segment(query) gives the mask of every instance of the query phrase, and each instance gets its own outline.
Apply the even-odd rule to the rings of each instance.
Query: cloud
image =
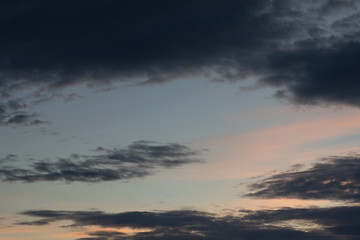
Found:
[[[38,114],[30,113],[26,112],[28,111],[24,111],[24,109],[28,108],[27,104],[23,103],[23,101],[19,99],[12,99],[2,103],[0,101],[0,126],[9,126],[13,127],[18,126],[23,126],[36,125],[48,123],[49,122],[38,120],[40,119],[36,119],[37,115]]]
[[[10,155],[0,160],[0,178],[3,181],[12,182],[19,181],[28,183],[42,181],[86,182],[96,182],[122,180],[136,178],[141,178],[153,174],[159,169],[164,169],[173,168],[192,163],[202,162],[198,158],[201,151],[192,149],[186,146],[174,143],[164,145],[160,145],[147,141],[137,141],[124,148],[107,149],[100,147],[96,150],[98,155],[86,155],[74,154],[66,158],[59,158],[55,161],[43,160],[33,162],[32,164],[25,168],[21,168],[16,166],[1,164],[7,162],[16,160],[18,156]]]
[[[360,173],[360,159],[358,155],[351,156],[337,156],[325,158],[320,162],[305,170],[283,172],[264,179],[250,185],[249,189],[254,191],[244,196],[258,198],[284,198],[307,199],[316,199],[343,200],[353,202],[360,202]]]
[[[360,98],[356,92],[360,87],[359,83],[360,75],[359,67],[360,55],[360,42],[351,41],[344,43],[334,44],[329,47],[317,48],[310,47],[293,51],[287,51],[273,52],[269,57],[269,67],[273,73],[269,76],[261,80],[264,84],[281,88],[276,95],[279,97],[286,98],[298,104],[342,104],[356,106],[360,106]]]
[[[40,218],[41,220],[17,222],[21,225],[46,225],[57,221],[70,220],[73,224],[66,226],[72,228],[85,227],[86,234],[86,227],[98,227],[103,230],[88,232],[89,237],[80,239],[101,239],[106,240],[119,239],[147,240],[154,239],[188,239],[231,240],[242,239],[246,240],[269,239],[279,240],[286,239],[343,239],[350,240],[359,238],[359,220],[360,207],[352,206],[353,207],[289,209],[249,211],[234,211],[232,215],[220,216],[206,212],[190,210],[140,212],[105,213],[100,211],[67,211],[33,210],[20,213],[29,217]],[[138,230],[130,235],[113,230],[125,227]],[[112,231],[105,231],[109,227]]]
[[[343,207],[323,208],[305,208],[301,209],[291,208],[287,208],[276,210],[264,210],[249,212],[245,219],[253,221],[270,222],[286,223],[286,221],[297,221],[305,223],[309,220],[308,224],[317,224],[321,226],[326,231],[332,234],[340,235],[338,239],[355,239],[359,238],[360,234],[360,223],[360,206],[343,206]],[[340,238],[341,235],[348,235],[347,238]]]
[[[0,158],[0,165],[4,163],[11,162],[12,162],[16,161],[17,157],[17,155],[13,154],[8,154],[6,157]]]
[[[304,2],[275,0],[271,1],[254,0],[250,1],[229,0],[225,4],[219,0],[186,0],[169,2],[165,0],[149,1],[144,0],[118,1],[105,0],[100,2],[95,0],[65,1],[55,0],[50,3],[45,1],[30,2],[23,0],[1,2],[0,10],[1,35],[0,44],[0,96],[4,99],[11,99],[20,91],[31,90],[23,99],[33,99],[37,95],[54,94],[64,88],[79,84],[94,86],[106,84],[115,81],[136,84],[156,84],[187,77],[206,77],[215,81],[235,82],[252,76],[260,79],[258,84],[262,86],[270,86],[279,90],[277,95],[300,104],[316,104],[327,103],[334,104],[359,105],[357,94],[359,74],[358,68],[359,52],[359,32],[355,21],[358,5],[356,1],[335,1],[329,0]]]
[[[116,239],[123,238],[127,235],[126,234],[121,232],[115,231],[96,231],[92,232],[89,232],[88,235],[92,236],[89,238],[79,238],[83,240],[90,239]]]
[[[234,49],[249,55],[249,47],[252,51],[260,46],[261,50],[275,40],[289,37],[292,31],[291,24],[277,22],[276,13],[258,14],[270,4],[262,1],[230,1],[226,4],[216,0],[208,1],[176,1],[171,4],[163,0],[149,2],[144,0],[128,1],[80,1],[74,2],[66,1],[40,2],[32,3],[20,1],[2,3],[2,35],[7,37],[0,42],[2,51],[0,68],[3,80],[2,89],[14,90],[29,83],[54,87],[64,87],[80,82],[101,82],[107,79],[117,78],[121,81],[133,76],[142,77],[144,81],[157,82],[169,81],[178,75],[192,74],[201,69],[228,65],[230,61],[240,56],[232,57]],[[277,26],[271,28],[271,23]]]

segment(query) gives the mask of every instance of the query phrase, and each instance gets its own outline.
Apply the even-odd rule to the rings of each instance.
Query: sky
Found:
[[[35,0],[1,0],[0,8],[0,240],[261,240],[265,239],[288,240],[360,240],[360,96],[360,0],[354,0],[180,0]]]

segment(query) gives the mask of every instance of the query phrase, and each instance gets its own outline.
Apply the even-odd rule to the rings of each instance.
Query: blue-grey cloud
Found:
[[[153,174],[160,169],[164,169],[173,168],[188,164],[202,162],[198,159],[201,151],[192,149],[184,145],[174,143],[162,145],[147,141],[137,141],[124,148],[119,148],[107,149],[100,147],[97,149],[98,155],[86,155],[74,154],[66,158],[59,158],[55,161],[45,160],[34,161],[28,166],[24,168],[7,163],[18,158],[14,155],[10,155],[0,160],[0,178],[2,181],[13,182],[18,181],[32,183],[30,182],[47,181],[82,182],[96,182],[122,180],[136,178],[141,178]]]
[[[359,156],[356,155],[352,156],[344,156],[346,157],[337,156],[325,158],[320,162],[305,170],[296,170],[277,174],[264,179],[250,185],[249,187],[252,192],[244,195],[248,197],[263,198],[284,198],[307,199],[316,199],[343,200],[353,202],[360,202],[360,160]]]

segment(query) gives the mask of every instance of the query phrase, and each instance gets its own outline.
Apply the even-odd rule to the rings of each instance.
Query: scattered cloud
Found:
[[[87,227],[100,227],[102,231],[93,231],[86,233],[89,237],[77,239],[81,240],[90,239],[102,239],[106,240],[121,239],[147,240],[154,239],[204,239],[217,240],[224,239],[229,240],[242,239],[246,240],[267,239],[343,239],[350,240],[359,238],[359,225],[360,207],[353,207],[289,209],[232,212],[233,215],[220,216],[210,213],[192,210],[163,211],[149,212],[136,212],[106,213],[99,211],[67,211],[33,210],[20,213],[30,217],[40,218],[40,220],[19,222],[16,224],[25,225],[46,225],[57,221],[70,220],[73,224],[65,226],[72,228],[85,227],[85,232]],[[134,232],[130,235],[113,230],[125,227],[136,229],[146,229],[146,231]],[[109,227],[113,231],[104,231]],[[307,223],[312,226],[305,227]]]
[[[201,152],[180,144],[173,143],[162,145],[147,141],[137,141],[124,148],[118,148],[108,149],[100,147],[96,150],[97,155],[86,155],[74,154],[66,158],[59,158],[55,161],[45,160],[41,160],[33,162],[25,168],[18,167],[7,163],[16,161],[17,155],[10,155],[0,160],[0,179],[3,181],[12,182],[19,181],[28,183],[42,181],[86,182],[96,182],[122,180],[135,178],[139,178],[154,174],[158,169],[165,168],[173,168],[192,163],[201,162],[198,158]]]
[[[337,156],[325,158],[320,162],[305,170],[295,170],[287,172],[283,172],[264,179],[250,185],[248,188],[254,192],[244,195],[248,197],[261,198],[284,198],[307,199],[343,200],[353,202],[360,202],[360,159],[358,155],[351,156]]]

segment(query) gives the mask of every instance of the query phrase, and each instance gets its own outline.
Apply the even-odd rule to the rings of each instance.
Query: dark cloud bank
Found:
[[[140,84],[150,83],[155,84],[192,76],[201,76],[218,81],[233,82],[253,76],[259,79],[257,85],[274,87],[279,90],[276,95],[301,104],[318,104],[327,103],[359,106],[360,100],[358,96],[360,71],[359,62],[360,54],[358,1],[347,0],[341,1],[328,0],[310,1],[275,0],[270,1],[256,0],[183,0],[179,1],[155,0],[117,0],[81,0],[77,1],[61,0],[45,1],[5,0],[0,3],[0,87],[0,125],[24,125],[35,124],[33,114],[25,112],[19,113],[12,107],[7,106],[7,102],[17,100],[19,92],[30,91],[20,97],[21,102],[36,102],[49,98],[49,94],[77,84],[100,85],[116,81]]]
[[[164,169],[173,168],[188,164],[202,162],[198,159],[201,151],[194,150],[186,146],[174,143],[173,144],[159,145],[152,142],[144,141],[137,141],[124,148],[107,149],[100,147],[96,150],[98,155],[86,155],[74,154],[66,158],[60,158],[55,161],[45,160],[35,161],[25,168],[18,167],[15,163],[19,160],[16,155],[9,155],[4,158],[0,159],[0,180],[10,182],[20,181],[28,183],[42,181],[86,182],[96,182],[122,180],[137,178],[141,178],[155,173],[160,169]]]

